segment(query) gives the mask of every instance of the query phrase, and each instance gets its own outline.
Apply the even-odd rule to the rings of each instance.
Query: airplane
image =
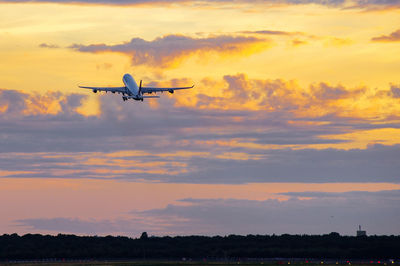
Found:
[[[110,91],[115,94],[116,92],[123,95],[122,98],[124,102],[130,99],[133,99],[137,101],[143,101],[144,98],[159,98],[159,96],[146,96],[142,94],[150,94],[158,92],[162,92],[167,91],[172,94],[176,90],[186,89],[190,89],[194,87],[194,85],[187,87],[176,87],[166,88],[150,87],[146,87],[142,86],[142,81],[141,79],[139,87],[133,77],[129,74],[125,74],[122,79],[125,86],[123,87],[98,87],[78,86],[81,88],[88,89],[92,89],[93,93],[97,93],[97,91],[105,91],[106,93]]]

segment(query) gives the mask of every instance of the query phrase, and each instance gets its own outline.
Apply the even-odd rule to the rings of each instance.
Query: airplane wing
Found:
[[[143,93],[147,93],[160,92],[167,91],[173,94],[174,90],[189,89],[193,88],[194,86],[195,85],[188,87],[174,87],[166,88],[148,87],[141,87],[141,92]]]
[[[78,86],[81,88],[90,89],[94,91],[106,91],[114,92],[126,93],[127,90],[126,87],[94,87]]]

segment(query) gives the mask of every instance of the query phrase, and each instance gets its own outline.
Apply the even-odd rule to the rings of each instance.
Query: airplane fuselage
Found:
[[[127,89],[127,94],[132,97],[134,97],[132,98],[139,101],[139,100],[143,101],[143,98],[141,94],[138,86],[136,82],[133,77],[129,74],[125,74],[123,77],[123,82]]]

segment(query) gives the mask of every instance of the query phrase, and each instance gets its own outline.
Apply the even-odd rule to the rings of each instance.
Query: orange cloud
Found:
[[[33,115],[55,115],[62,112],[71,114],[74,113],[85,115],[85,112],[83,111],[85,95],[72,94],[68,95],[57,91],[49,92],[43,94],[35,93],[30,94],[18,91],[12,90],[0,89],[0,113],[7,113],[10,115],[22,115],[26,116]]]
[[[200,57],[207,55],[235,55],[246,56],[263,50],[270,46],[269,40],[252,37],[236,36],[223,35],[217,36],[211,36],[207,38],[194,38],[182,35],[169,35],[157,38],[152,41],[147,41],[140,38],[133,38],[131,41],[120,44],[113,45],[101,44],[93,44],[89,45],[75,44],[68,48],[81,52],[94,53],[103,53],[108,52],[121,53],[132,57],[132,65],[149,65],[155,67],[175,67],[181,63],[185,58],[196,55]]]
[[[26,99],[25,104],[26,102],[26,109],[22,111],[26,115],[51,114],[56,114],[61,111],[62,107],[61,108],[60,102],[65,101],[64,97],[61,93],[53,92],[49,92],[46,94],[36,94],[30,95]]]
[[[292,45],[295,46],[304,45],[308,43],[307,41],[297,39],[293,39],[295,40],[292,40]]]
[[[328,115],[332,115],[346,117],[372,118],[377,116],[381,118],[397,115],[400,104],[397,98],[400,94],[398,87],[393,84],[389,90],[374,89],[365,87],[348,88],[341,85],[333,85],[323,82],[304,87],[298,85],[295,81],[250,79],[245,74],[225,75],[223,80],[217,80],[205,79],[197,86],[197,90],[190,91],[191,97],[175,95],[176,106],[189,106],[204,109],[235,110],[264,110],[270,112],[281,112],[293,115],[295,117],[320,117]]]
[[[396,85],[392,85],[388,90],[363,87],[348,88],[341,85],[332,85],[325,82],[313,84],[307,87],[302,87],[295,81],[287,81],[279,79],[271,80],[252,79],[243,73],[234,75],[225,75],[222,80],[206,78],[199,82],[195,89],[189,90],[184,94],[164,95],[165,99],[169,96],[176,106],[212,110],[251,110],[255,111],[262,110],[289,114],[293,117],[315,118],[330,115],[367,119],[378,118],[383,119],[396,116],[399,108],[400,88]],[[80,94],[65,95],[60,92],[49,92],[45,94],[30,94],[9,90],[0,90],[0,113],[5,113],[9,115],[55,115],[60,113],[67,114],[86,114],[84,106],[87,97]],[[180,86],[192,83],[189,79],[183,78],[161,83],[154,82],[147,85],[154,86]],[[99,115],[103,107],[96,101]],[[232,117],[238,122],[242,121],[242,117]],[[152,108],[162,108],[158,105]]]

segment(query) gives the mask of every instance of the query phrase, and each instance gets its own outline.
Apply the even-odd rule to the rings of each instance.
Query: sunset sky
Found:
[[[70,233],[82,235],[122,235],[137,237],[145,230],[149,235],[320,234],[334,232],[353,236],[359,224],[370,234],[400,234],[400,0],[138,0],[0,0],[0,233]],[[188,86],[195,84],[194,89],[162,94],[160,99],[147,99],[143,102],[123,102],[120,95],[93,93],[77,86],[123,86],[122,77],[127,72],[146,86]]]

